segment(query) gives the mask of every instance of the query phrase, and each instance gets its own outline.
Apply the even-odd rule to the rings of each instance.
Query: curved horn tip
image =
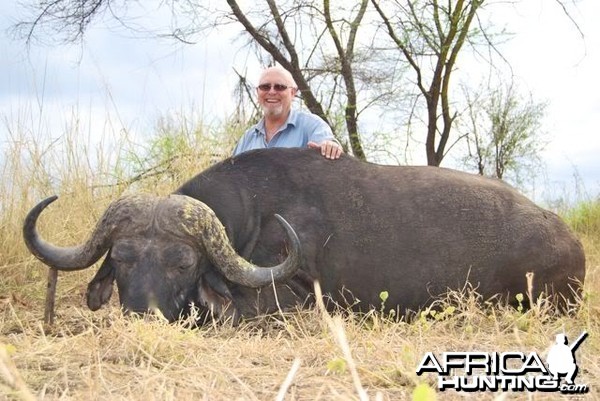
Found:
[[[58,197],[57,195],[53,195],[46,198],[38,203],[38,206],[42,206],[44,208],[58,199]]]
[[[53,195],[48,197],[41,201],[30,210],[26,217],[25,222],[26,227],[34,222],[44,209],[49,205],[58,199],[58,195]]]
[[[280,223],[290,234],[291,235],[293,235],[294,239],[298,241],[299,243],[299,239],[297,235],[297,234],[291,225],[280,215],[276,213],[277,214],[274,214],[275,217]]]
[[[58,270],[67,271],[80,270],[89,267],[95,262],[105,253],[108,248],[107,243],[98,240],[71,247],[61,247],[48,243],[41,237],[36,228],[36,224],[39,217],[45,208],[51,203],[58,199],[58,196],[54,195],[43,200],[31,209],[27,215],[23,224],[23,238],[27,247],[35,257],[50,267]]]
[[[295,258],[301,258],[301,253],[302,255],[300,240],[298,235],[295,230],[287,220],[280,215],[276,213],[274,215],[286,232],[290,241],[290,247],[289,251],[292,256],[293,254]]]
[[[203,204],[202,212],[193,218],[197,220],[196,224],[215,228],[207,231],[209,240],[202,239],[210,260],[224,275],[228,280],[247,287],[257,288],[272,284],[273,280],[280,282],[290,277],[300,268],[303,259],[301,246],[299,238],[292,226],[279,214],[274,215],[286,234],[288,242],[287,257],[282,263],[272,267],[264,267],[257,266],[246,260],[235,251],[226,235],[225,229],[220,221],[208,206]]]

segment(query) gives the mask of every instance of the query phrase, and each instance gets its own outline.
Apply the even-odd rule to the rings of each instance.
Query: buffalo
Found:
[[[557,215],[541,208],[502,181],[444,168],[421,166],[384,166],[360,161],[348,154],[333,162],[311,149],[266,149],[247,152],[209,167],[168,196],[127,195],[109,205],[87,242],[73,247],[58,247],[43,240],[35,229],[39,215],[56,197],[43,200],[29,212],[24,223],[24,240],[32,253],[49,266],[59,270],[85,269],[106,255],[87,291],[87,305],[95,311],[109,300],[116,280],[121,306],[127,312],[145,313],[157,309],[171,322],[189,315],[193,305],[205,317],[238,319],[311,304],[314,296],[314,281],[318,281],[330,307],[341,306],[363,311],[382,306],[381,293],[387,291],[385,306],[404,314],[426,307],[442,293],[471,284],[483,299],[514,300],[516,293],[528,294],[527,274],[533,277],[532,296],[547,295],[560,306],[577,301],[585,275],[585,257],[581,243]]]

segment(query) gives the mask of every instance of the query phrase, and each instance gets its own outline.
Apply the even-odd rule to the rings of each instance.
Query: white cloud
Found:
[[[551,141],[544,155],[550,180],[569,192],[575,192],[577,184],[574,174],[582,180],[588,195],[600,195],[600,164],[598,156],[600,152],[600,94],[597,73],[600,66],[600,28],[594,18],[600,14],[600,2],[592,0],[581,1],[573,15],[581,30],[581,34],[566,16],[558,3],[538,0],[533,2],[525,2],[529,7],[519,21],[520,29],[510,47],[509,57],[517,75],[527,85],[536,96],[549,101],[545,130],[549,133]],[[577,194],[571,193],[572,198]]]
[[[202,42],[191,46],[177,44],[172,41],[134,38],[117,27],[98,26],[88,30],[83,46],[32,47],[28,55],[23,43],[12,41],[4,34],[0,40],[0,48],[6,56],[0,59],[0,109],[4,116],[17,115],[20,107],[27,107],[36,112],[37,104],[44,106],[43,119],[49,126],[48,131],[59,134],[74,109],[85,115],[82,119],[101,135],[107,119],[114,121],[117,128],[121,124],[128,130],[149,132],[159,116],[170,111],[188,112],[192,107],[206,116],[224,117],[232,108],[232,93],[236,78],[232,67],[243,70],[246,60],[234,52],[233,33],[222,31],[206,37]],[[600,66],[600,29],[594,18],[600,14],[600,1],[584,0],[579,3],[579,12],[574,15],[586,38],[581,37],[555,1],[531,0],[505,9],[509,29],[517,32],[514,40],[502,50],[512,65],[515,79],[540,100],[546,99],[550,102],[545,129],[553,141],[544,155],[551,180],[563,181],[566,187],[573,183],[574,165],[591,194],[600,193],[600,170],[597,156],[600,152],[600,134],[599,130],[600,98],[597,71]],[[14,5],[5,2],[0,5],[0,28],[4,31],[16,20]],[[0,130],[0,143],[6,140],[6,133],[3,126]],[[156,21],[169,20],[168,15],[153,16]]]

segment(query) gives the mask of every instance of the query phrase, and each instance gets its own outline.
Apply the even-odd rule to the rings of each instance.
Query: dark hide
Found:
[[[119,198],[108,207],[88,240],[74,247],[59,247],[46,242],[35,229],[38,216],[56,197],[47,198],[31,209],[24,222],[23,235],[29,250],[47,265],[66,272],[90,267],[106,253],[104,263],[88,286],[87,303],[95,311],[109,300],[116,280],[121,306],[130,313],[158,310],[171,322],[191,313],[196,305],[200,320],[211,317],[238,319],[312,303],[314,280],[319,282],[331,305],[351,306],[355,311],[381,307],[382,290],[389,294],[384,306],[402,313],[428,306],[435,296],[470,285],[483,297],[514,301],[516,294],[528,295],[526,275],[533,275],[533,298],[549,294],[559,307],[576,300],[585,276],[585,258],[582,245],[558,216],[539,207],[501,181],[442,168],[430,167],[393,167],[365,163],[347,155],[331,162],[314,149],[272,149],[252,151],[226,160],[197,175],[168,197],[138,194]]]
[[[517,293],[527,294],[526,273],[534,272],[534,298],[544,291],[571,300],[585,275],[585,259],[581,243],[555,213],[542,209],[501,181],[443,168],[382,166],[363,162],[346,155],[335,161],[327,160],[313,149],[271,149],[253,151],[228,159],[201,173],[183,185],[175,192],[199,199],[211,207],[223,223],[236,251],[257,265],[273,265],[286,257],[281,229],[273,217],[276,212],[285,217],[299,235],[305,261],[302,268],[292,279],[277,285],[278,302],[283,309],[302,302],[312,293],[312,281],[318,280],[324,292],[340,305],[354,302],[354,308],[362,310],[381,306],[380,293],[385,290],[390,294],[385,307],[414,310],[426,306],[435,296],[451,289],[462,289],[468,281],[486,299],[500,294],[512,300]],[[230,302],[241,315],[250,315],[277,310],[272,288],[250,289],[228,282],[213,269],[209,269],[213,279],[200,278],[203,286],[220,295],[213,297],[216,304]]]

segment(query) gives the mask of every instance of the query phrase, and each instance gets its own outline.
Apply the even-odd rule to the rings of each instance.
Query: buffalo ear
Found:
[[[239,315],[232,296],[226,284],[220,276],[212,272],[208,272],[200,278],[198,290],[199,300],[202,306],[206,308],[213,319],[222,320],[229,318],[233,319],[234,325],[239,319]]]
[[[110,260],[110,256],[107,256],[96,274],[88,285],[87,292],[86,294],[88,307],[93,311],[98,310],[101,306],[109,301],[113,290],[113,284],[115,277],[115,269]]]

